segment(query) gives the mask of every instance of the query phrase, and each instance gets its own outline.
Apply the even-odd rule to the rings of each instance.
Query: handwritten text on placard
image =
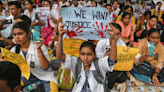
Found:
[[[109,38],[109,33],[108,35],[107,28],[109,27],[109,23],[111,20],[109,13],[107,9],[101,7],[95,8],[91,7],[81,8],[70,7],[72,8],[65,8],[61,10],[62,17],[63,19],[63,23],[65,23],[65,29],[67,30],[67,34],[66,37],[68,38],[72,38],[85,39],[98,40],[102,39]]]
[[[23,57],[23,56],[16,53],[14,53],[6,49],[2,48],[1,49],[1,53],[6,55],[5,58],[6,61],[9,61],[19,66],[20,70],[21,70],[21,74],[28,80],[30,76],[30,68],[26,61]]]
[[[114,70],[121,71],[130,71],[132,69],[133,65],[133,58],[138,54],[139,50],[140,49],[134,48],[119,46],[117,46],[117,62],[114,66]]]
[[[36,10],[38,14],[38,17],[43,20],[48,19],[50,14],[50,8],[48,7],[37,7]]]

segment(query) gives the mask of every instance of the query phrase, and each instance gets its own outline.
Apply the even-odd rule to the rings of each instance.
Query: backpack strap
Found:
[[[102,73],[101,75],[100,70],[98,64],[98,59],[96,59],[98,58],[94,59],[93,63],[94,63],[96,70],[92,71],[93,74],[95,78],[98,83],[102,84],[106,81],[104,79],[106,78],[103,78]]]
[[[98,83],[103,84],[104,88],[104,92],[110,92],[108,89],[108,80],[109,76],[110,75],[106,74],[105,79],[100,72],[99,66],[97,65],[99,65],[98,62],[98,58],[95,58],[93,62],[95,66],[96,70],[92,71],[92,72],[94,76],[94,77]]]
[[[80,77],[82,77],[78,75],[80,74],[82,67],[82,62],[78,56],[76,65],[75,78],[75,82],[77,82],[77,84],[80,80]]]

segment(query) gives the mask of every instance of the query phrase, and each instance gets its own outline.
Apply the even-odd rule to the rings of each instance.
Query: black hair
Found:
[[[16,23],[13,27],[13,30],[15,28],[19,28],[26,32],[28,35],[30,32],[30,25],[25,22],[20,22]],[[16,47],[15,53],[19,54],[21,45],[17,44]]]
[[[133,12],[133,8],[131,6],[127,5],[126,4],[124,11],[128,9],[129,8],[131,8],[131,12]]]
[[[125,0],[127,1],[125,2],[129,1],[131,4],[131,0]]]
[[[157,5],[160,4],[158,3],[163,4],[161,2],[157,2],[156,6]]]
[[[148,31],[148,37],[152,34],[150,33],[158,32],[160,35],[160,31],[158,29],[152,28]]]
[[[91,1],[94,2],[96,3],[96,7],[97,5],[97,1]]]
[[[141,2],[141,4],[145,3],[146,2]]]
[[[0,80],[2,80],[6,82],[6,86],[8,86],[11,90],[13,92],[13,91],[15,87],[20,85],[21,73],[21,72],[18,66],[17,65],[7,61],[2,61],[4,62],[0,62]]]
[[[32,6],[33,4],[34,3],[30,0],[27,0],[24,2],[28,1]]]
[[[112,2],[112,6],[114,2],[115,2],[119,3],[117,2],[119,1],[115,0]]]
[[[120,25],[116,23],[112,23],[112,25],[116,28],[120,30],[121,33],[122,29]]]
[[[0,1],[0,5],[3,5],[2,1]]]
[[[48,0],[44,0],[45,3],[45,1],[48,2],[51,6],[51,2]]]
[[[147,10],[144,15],[144,16],[151,15],[151,11]]]
[[[66,8],[68,6],[64,5],[60,8]]]
[[[24,5],[26,1],[30,3],[33,7],[33,8],[37,8],[32,4],[34,3],[30,0],[26,0],[24,3]]]
[[[2,9],[5,9],[6,10],[3,6],[2,0],[1,2],[0,0],[0,5],[2,5]]]
[[[107,4],[107,5],[104,6],[106,7],[108,6],[112,7],[112,5],[111,4]]]
[[[155,15],[151,15],[149,19],[156,18],[158,21],[158,17]]]
[[[31,19],[25,15],[21,15],[23,16],[18,16],[17,19],[21,19],[30,25],[31,23]]]
[[[128,12],[124,12],[122,16],[122,20],[125,16],[129,15],[131,18],[131,14]]]
[[[17,1],[10,1],[8,4],[8,6],[14,5],[18,8],[16,9],[20,8],[21,10],[21,3]]]
[[[95,54],[95,44],[94,46],[93,42],[89,41],[85,41],[87,42],[83,42],[80,47],[80,52],[82,48],[85,47],[90,47],[90,48]]]

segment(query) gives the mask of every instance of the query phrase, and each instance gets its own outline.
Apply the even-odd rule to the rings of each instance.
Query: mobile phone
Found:
[[[158,6],[156,6],[155,9],[155,11],[158,11]]]
[[[153,56],[154,48],[154,43],[150,42],[148,42],[148,48],[150,51],[150,56]]]
[[[111,49],[110,48],[106,48],[106,49],[109,53]]]
[[[38,21],[38,13],[37,14],[36,12],[35,17]]]
[[[33,42],[39,41],[38,38],[41,38],[40,33],[40,32],[36,30],[38,28],[35,28],[39,26],[32,26],[31,29],[32,34],[33,38]]]
[[[2,22],[1,25],[10,24],[12,24],[12,20],[6,20]]]
[[[155,54],[155,55],[154,59],[157,60],[158,58],[158,54]]]

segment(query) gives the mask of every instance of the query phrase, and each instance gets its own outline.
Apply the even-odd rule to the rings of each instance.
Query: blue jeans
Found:
[[[40,80],[33,75],[31,73],[29,80],[28,80],[24,77],[22,77],[22,80],[24,84],[24,86],[26,86],[32,83],[40,81],[44,86],[45,92],[49,92],[50,90],[50,83],[51,82],[47,81]]]

